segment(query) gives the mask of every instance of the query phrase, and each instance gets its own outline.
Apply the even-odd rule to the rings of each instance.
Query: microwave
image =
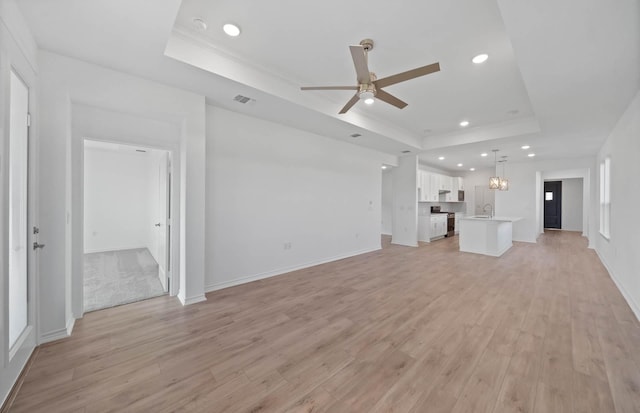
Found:
[[[459,202],[463,202],[465,200],[464,197],[464,191],[462,190],[458,190],[458,200]]]

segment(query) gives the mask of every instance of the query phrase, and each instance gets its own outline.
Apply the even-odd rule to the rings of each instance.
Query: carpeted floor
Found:
[[[165,294],[158,276],[158,265],[147,248],[84,254],[84,308],[85,312],[111,307],[141,300]]]

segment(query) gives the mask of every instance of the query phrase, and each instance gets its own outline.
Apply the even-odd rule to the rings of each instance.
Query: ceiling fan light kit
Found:
[[[358,46],[349,46],[356,72],[357,86],[331,86],[301,87],[301,90],[356,90],[355,94],[346,104],[339,113],[344,114],[360,100],[363,100],[367,104],[372,104],[376,98],[400,109],[402,109],[409,104],[388,93],[381,88],[409,80],[432,73],[440,71],[439,63],[435,63],[397,74],[381,79],[377,79],[376,75],[368,69],[368,52],[373,49],[374,43],[372,39],[363,39]]]

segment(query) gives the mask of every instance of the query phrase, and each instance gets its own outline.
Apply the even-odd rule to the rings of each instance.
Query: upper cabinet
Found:
[[[454,187],[458,189],[456,190],[462,191],[464,190],[463,179],[462,177],[455,177],[454,179],[453,177],[454,183]]]
[[[418,192],[418,202],[458,202],[458,191],[463,190],[463,178],[459,177],[452,177],[426,171],[418,170],[417,180]]]

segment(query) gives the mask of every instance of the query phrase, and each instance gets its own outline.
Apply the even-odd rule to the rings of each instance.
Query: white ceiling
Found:
[[[376,0],[305,2],[274,0],[268,2],[217,0],[92,0],[17,0],[40,47],[206,95],[209,103],[397,155],[406,150],[421,154],[421,161],[444,169],[458,170],[454,163],[446,164],[436,159],[440,154],[471,167],[480,152],[500,148],[511,157],[526,160],[519,145],[529,143],[539,159],[594,155],[640,86],[640,6],[638,0],[580,0],[520,2],[505,0],[406,1],[393,3]],[[371,37],[376,44],[368,59],[379,78],[438,61],[442,71],[385,89],[410,104],[403,111],[379,101],[370,108],[359,104],[346,115],[336,114],[352,94],[347,91],[325,92],[300,92],[299,85],[355,85],[355,76],[347,46]],[[229,38],[221,32],[221,23],[231,21],[242,27],[241,37]],[[469,60],[479,52],[490,53],[489,61],[477,66]],[[194,16],[204,19],[209,29],[199,33],[191,23]],[[256,103],[244,105],[232,101],[237,93],[254,98]],[[467,118],[472,124],[463,130],[457,124]],[[356,131],[364,136],[354,139],[347,136]]]

